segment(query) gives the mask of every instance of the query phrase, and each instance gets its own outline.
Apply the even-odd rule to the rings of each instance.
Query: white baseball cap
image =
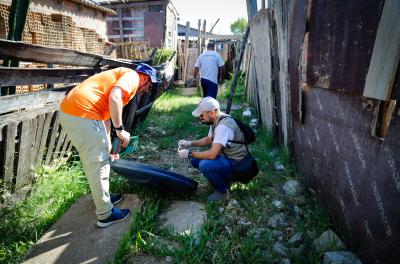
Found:
[[[198,104],[197,108],[192,112],[192,114],[194,117],[198,117],[204,112],[210,111],[218,109],[219,111],[220,107],[219,102],[215,99],[213,97],[209,97],[208,95],[208,97],[204,97]]]

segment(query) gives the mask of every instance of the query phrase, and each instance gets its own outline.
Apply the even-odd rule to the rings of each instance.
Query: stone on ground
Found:
[[[284,171],[285,169],[284,165],[279,162],[275,162],[274,165],[275,170],[278,171]]]
[[[321,236],[313,241],[313,245],[316,251],[319,252],[335,251],[340,250],[346,249],[345,245],[343,243],[337,235],[331,230],[327,230],[321,234]]]
[[[293,235],[288,242],[291,245],[296,246],[300,244],[303,240],[303,238],[302,233],[297,233]]]
[[[357,256],[350,252],[346,251],[337,251],[335,252],[326,252],[324,255],[323,264],[362,264],[362,263]]]
[[[129,231],[132,220],[132,214],[128,220],[116,223],[106,228],[97,228],[96,223],[97,219],[95,213],[95,207],[90,194],[79,199],[42,237],[29,253],[25,259],[25,263],[90,263],[108,263],[113,262],[114,256],[120,241],[124,235]],[[129,194],[124,196],[124,200],[118,204],[118,208],[127,208],[131,209],[133,213],[141,206],[141,202],[136,195]]]
[[[206,216],[204,205],[201,203],[190,201],[178,201],[172,203],[170,207],[163,213],[160,215],[160,219],[163,223],[163,227],[172,228],[173,234],[195,234],[203,223]]]
[[[279,242],[275,242],[272,247],[273,251],[278,254],[285,257],[287,254],[287,250],[286,246],[283,245],[283,244]]]
[[[269,218],[268,223],[267,221],[267,226],[274,228],[278,228],[277,227],[286,225],[285,215],[283,213],[279,213]]]
[[[284,184],[282,188],[284,192],[286,195],[291,197],[299,195],[301,191],[300,185],[298,181],[294,180],[289,180]]]
[[[157,257],[150,255],[140,254],[138,254],[130,258],[125,262],[128,264],[139,264],[137,263],[144,264],[165,264],[169,263],[170,257]]]
[[[291,264],[291,263],[290,259],[286,258],[282,258],[284,259],[281,259],[280,264]]]

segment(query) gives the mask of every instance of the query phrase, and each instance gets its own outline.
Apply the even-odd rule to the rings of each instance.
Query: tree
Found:
[[[233,34],[236,35],[244,34],[245,31],[247,26],[247,21],[246,19],[242,17],[243,18],[239,18],[230,25],[230,29]]]

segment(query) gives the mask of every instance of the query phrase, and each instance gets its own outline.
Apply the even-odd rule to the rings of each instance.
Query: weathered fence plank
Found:
[[[95,69],[80,68],[68,69],[60,69],[54,68],[40,69],[18,68],[0,67],[0,85],[4,86],[21,85],[47,84],[64,83],[71,83],[80,82],[84,80],[90,76],[96,73]]]
[[[34,166],[37,162],[39,151],[39,149],[43,132],[44,123],[45,119],[45,115],[44,114],[40,114],[37,118],[37,129],[35,139],[35,144],[32,153],[34,155],[33,158],[32,163]]]
[[[46,155],[45,164],[50,164],[53,152],[55,147],[54,145],[57,135],[57,134],[59,131],[60,124],[59,123],[59,112],[56,112],[56,114],[54,122],[51,129],[50,136],[50,141],[48,145],[47,146],[47,151]]]
[[[17,125],[16,123],[11,123],[6,126],[6,133],[4,155],[4,168],[2,168],[4,172],[4,189],[10,191],[11,191],[13,182],[14,170],[14,158],[15,150]]]
[[[99,65],[99,63],[103,57],[95,54],[86,53],[73,50],[69,49],[59,48],[55,48],[38,45],[28,44],[22,42],[0,39],[0,58],[7,58],[23,60],[24,61],[37,62],[49,64],[49,63],[63,65],[83,66],[88,67],[94,67]]]
[[[70,140],[68,136],[69,135],[66,135],[63,146],[62,147],[60,151],[60,158],[63,158],[63,156],[66,152],[67,154],[67,149],[68,149],[70,144]]]
[[[4,96],[0,97],[0,114],[8,113],[17,110],[21,109],[25,109],[36,108],[44,106],[48,104],[60,101],[65,95],[65,89],[56,89],[54,90],[42,91],[33,93],[29,93],[20,95],[16,95]],[[0,116],[0,123],[2,120]]]
[[[391,92],[399,63],[400,57],[400,14],[399,16],[400,8],[400,1],[396,0],[385,0],[383,9],[376,37],[371,60],[369,67],[363,94],[363,96],[382,100],[389,100],[391,96]]]
[[[55,103],[49,104],[44,107],[29,109],[29,111],[14,112],[9,114],[0,116],[0,125],[5,124],[18,120],[20,121],[35,118],[37,117],[37,115],[45,113],[51,111],[58,110],[59,108],[59,103],[57,102]]]
[[[301,110],[300,102],[301,100],[300,77],[300,73],[299,66],[301,63],[301,57],[305,34],[307,29],[306,28],[307,7],[308,1],[306,0],[299,0],[297,1],[293,1],[291,5],[291,13],[289,17],[290,30],[289,39],[289,54],[290,62],[288,65],[289,76],[290,80],[289,84],[290,88],[290,104],[291,116],[292,120],[296,122],[300,122]]]
[[[30,158],[32,155],[31,150],[32,150],[30,141],[32,137],[31,128],[33,131],[34,127],[33,120],[24,120],[22,122],[21,131],[19,139],[19,147],[17,151],[18,153],[18,167],[16,177],[16,189],[18,189],[29,183],[30,177],[29,178],[30,166]]]
[[[150,58],[146,60],[138,60],[132,61],[128,60],[114,59],[108,57],[95,54],[81,52],[69,49],[61,48],[55,48],[25,43],[16,41],[12,41],[0,39],[0,58],[17,59],[22,61],[52,64],[76,66],[91,67],[97,67],[103,65],[107,65],[119,67],[126,67],[135,68],[136,64],[142,62],[148,62],[152,60],[157,49],[154,49]]]
[[[288,23],[289,1],[275,1],[273,5],[275,20],[276,24],[277,34],[279,62],[279,91],[281,96],[280,101],[281,108],[277,110],[280,111],[282,120],[281,121],[280,127],[283,133],[284,143],[286,147],[290,141],[290,132],[291,128],[289,118],[288,119],[289,111],[289,106],[290,94],[288,78]]]
[[[53,155],[52,160],[55,160],[59,158],[61,153],[61,149],[66,138],[66,134],[64,130],[61,130],[59,134],[59,135],[56,146],[54,150],[54,151]]]
[[[257,83],[260,107],[260,114],[262,118],[262,124],[268,132],[272,132],[273,124],[273,111],[272,90],[271,59],[270,49],[271,50],[269,31],[268,10],[262,10],[251,20],[251,41],[253,50],[252,51],[255,61],[254,67],[257,73],[256,78]]]
[[[40,142],[37,160],[36,162],[36,166],[38,166],[42,164],[44,159],[43,156],[45,152],[45,147],[47,142],[48,134],[52,119],[54,112],[52,111],[45,114],[45,119],[43,127],[43,132],[41,137]]]

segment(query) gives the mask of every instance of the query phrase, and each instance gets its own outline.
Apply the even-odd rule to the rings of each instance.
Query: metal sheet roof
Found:
[[[113,10],[102,6],[98,3],[96,3],[100,1],[84,0],[71,0],[69,1],[77,3],[91,8],[96,9],[103,12],[114,15],[117,15],[117,13]]]

